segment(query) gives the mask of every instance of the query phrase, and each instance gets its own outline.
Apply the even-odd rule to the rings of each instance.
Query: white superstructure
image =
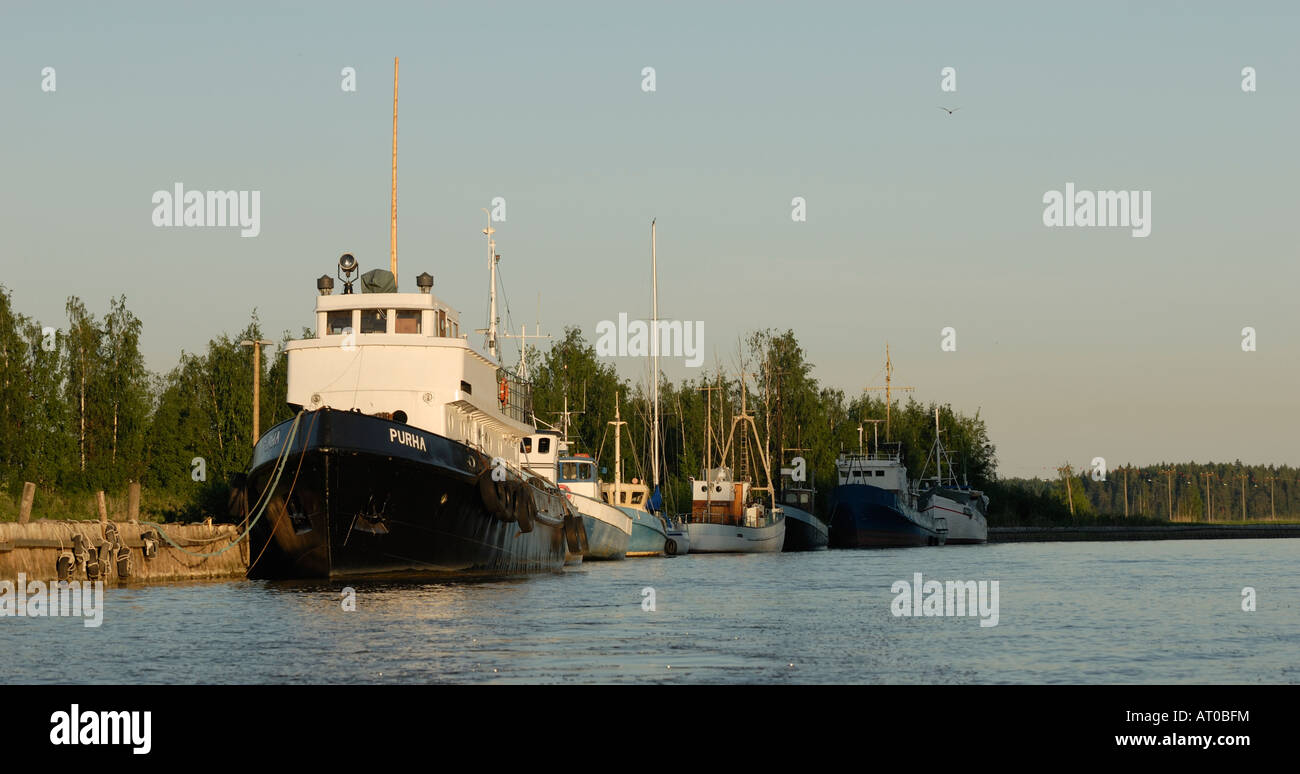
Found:
[[[431,292],[432,278],[425,274],[417,280],[421,293],[331,293],[333,282],[327,276],[318,281],[315,337],[288,343],[288,403],[306,409],[356,410],[367,415],[382,415],[478,448],[490,456],[520,464],[520,439],[533,431],[530,387],[470,344],[461,328],[460,314]]]

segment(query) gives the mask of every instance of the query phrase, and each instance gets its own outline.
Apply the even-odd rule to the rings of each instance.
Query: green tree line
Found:
[[[139,482],[148,494],[142,498],[142,513],[149,518],[194,518],[223,515],[230,475],[245,468],[251,447],[251,413],[252,353],[238,342],[262,338],[255,312],[248,326],[235,337],[222,335],[210,341],[204,353],[181,353],[178,364],[165,375],[147,371],[140,349],[142,322],[128,310],[125,295],[110,300],[106,314],[97,317],[79,298],[68,298],[61,326],[44,324],[15,311],[9,290],[0,286],[0,518],[13,518],[23,481],[38,485],[34,517],[96,518],[93,492],[105,490],[119,516],[129,482]],[[264,428],[291,415],[285,401],[286,363],[268,353],[262,372],[261,422]]]
[[[1039,518],[1050,512],[1052,521],[1103,521],[1111,524],[1124,520],[1199,522],[1259,521],[1292,519],[1300,509],[1300,470],[1287,466],[1234,463],[1166,463],[1138,466],[1128,464],[1102,471],[1100,466],[1061,465],[1055,478],[1009,479],[1000,483],[1029,502],[1039,502],[1039,507],[1022,508],[1015,521],[1019,523],[1035,523],[1034,510]]]

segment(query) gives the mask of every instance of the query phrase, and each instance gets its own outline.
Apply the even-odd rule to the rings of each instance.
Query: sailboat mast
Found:
[[[390,268],[396,284],[398,275],[396,238],[397,240],[397,134],[398,112],[398,80],[399,58],[395,57],[394,62],[393,132],[392,143],[392,173],[390,215]]]
[[[619,503],[618,494],[621,490],[622,479],[621,466],[621,426],[626,423],[621,421],[621,417],[619,407],[619,396],[616,391],[616,416],[615,421],[611,422],[615,427],[615,453],[614,470],[615,496],[611,500],[611,504],[615,504]]]
[[[623,502],[623,479],[621,457],[621,428],[628,423],[621,420],[620,397],[616,391],[615,410],[615,420],[609,423],[615,426],[615,440],[614,485],[608,503],[617,506]]]
[[[716,388],[703,387],[708,403],[706,411],[706,438],[704,452],[704,460],[703,475],[705,483],[706,503],[705,515],[706,520],[712,515],[711,496],[713,485],[710,466],[711,462],[712,440],[711,410],[712,404],[712,391]]]
[[[889,352],[889,346],[887,342],[886,380],[886,418],[887,440],[890,440],[890,422],[892,403],[891,383],[892,377],[892,363]]]
[[[652,388],[653,411],[652,430],[652,464],[653,486],[657,488],[660,482],[659,471],[659,451],[658,447],[659,413],[658,385],[659,381],[659,337],[657,303],[657,265],[655,219],[652,219],[652,305],[651,348],[653,359]]]
[[[567,407],[567,384],[566,384],[563,401],[564,409],[562,413],[562,430],[564,443],[567,448],[569,437],[569,419],[570,413]]]
[[[942,459],[943,453],[940,438],[940,425],[939,410],[937,406],[935,409],[935,417],[936,437],[935,441],[936,469],[937,483],[942,483]]]

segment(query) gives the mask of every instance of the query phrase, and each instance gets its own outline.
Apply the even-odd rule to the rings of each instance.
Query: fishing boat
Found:
[[[257,439],[244,487],[247,500],[256,504],[248,515],[252,578],[331,578],[388,574],[489,575],[557,570],[586,541],[582,519],[556,484],[523,469],[520,442],[535,433],[530,384],[502,366],[498,345],[496,244],[489,218],[490,315],[484,349],[469,344],[458,312],[432,292],[434,278],[426,272],[414,278],[416,293],[398,293],[396,241],[396,65],[395,61],[393,196],[389,268],[361,272],[355,256],[345,253],[337,264],[343,292],[334,293],[334,279],[327,274],[316,281],[314,335],[287,344],[288,402],[297,414]]]
[[[769,506],[754,497],[762,487],[754,487],[749,480],[736,481],[730,468],[719,467],[705,470],[702,479],[691,479],[693,507],[688,526],[693,553],[757,553],[780,552],[784,546],[786,527],[784,509],[778,506]]]
[[[887,344],[885,369],[886,441],[882,449],[878,436],[880,420],[873,420],[874,442],[871,451],[864,451],[863,425],[859,426],[859,448],[856,454],[841,452],[836,461],[838,482],[830,494],[829,544],[833,548],[846,548],[944,545],[948,530],[946,518],[933,508],[924,512],[918,509],[917,493],[909,483],[901,443],[889,442],[892,401],[892,361]],[[897,389],[912,390],[911,386]]]
[[[742,377],[742,406],[740,414],[735,416],[721,455],[724,461],[734,452],[739,459],[741,475],[737,478],[729,466],[711,467],[711,395],[706,416],[708,426],[703,473],[700,479],[691,478],[692,509],[687,526],[693,553],[762,553],[783,551],[787,524],[784,509],[777,503],[771,483],[770,466],[763,445],[759,440],[753,417],[747,412],[746,391]],[[752,432],[756,447],[757,467],[765,473],[765,486],[758,486],[750,479],[750,435],[743,430],[737,439],[736,429],[742,426]],[[767,492],[768,502],[762,501],[761,492]]]
[[[582,555],[586,560],[617,560],[625,558],[632,529],[632,517],[601,500],[595,460],[584,454],[569,454],[569,444],[559,431],[543,430],[522,440],[521,452],[526,470],[556,484],[583,519],[586,542]]]
[[[597,475],[595,461],[584,453],[559,458],[559,486],[582,516],[588,540],[589,548],[583,553],[587,559],[604,560],[620,560],[626,557],[632,532],[633,520],[628,514],[602,501],[599,497],[599,479]]]
[[[947,519],[933,510],[920,511],[915,491],[910,490],[900,444],[893,443],[866,453],[850,454],[841,452],[836,462],[838,481],[830,496],[829,542],[831,547],[846,548],[943,545],[947,536]]]
[[[815,515],[816,490],[815,480],[804,465],[782,469],[782,485],[778,498],[786,518],[786,529],[783,551],[792,552],[824,549],[828,547],[829,539],[828,525]],[[806,481],[796,480],[796,472],[810,477]],[[806,452],[801,448],[786,451]]]
[[[600,482],[599,488],[601,500],[619,510],[631,519],[631,530],[626,555],[630,557],[663,556],[668,546],[667,524],[660,516],[648,509],[651,493],[649,487],[636,477],[629,483],[623,482],[622,437],[622,427],[627,424],[621,417],[618,398],[616,394],[615,419],[608,423],[615,428],[613,482]]]
[[[942,444],[938,409],[935,413],[935,440],[925,467],[916,489],[918,508],[922,514],[930,514],[932,519],[945,518],[948,529],[946,544],[976,544],[987,543],[988,535],[987,513],[989,500],[986,494],[970,487],[968,482],[958,482],[950,455]],[[932,460],[935,466],[935,475],[928,479],[925,475]]]

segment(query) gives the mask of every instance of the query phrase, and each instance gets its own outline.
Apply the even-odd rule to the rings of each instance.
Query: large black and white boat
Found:
[[[566,551],[581,552],[582,522],[553,481],[528,473],[521,460],[523,440],[535,433],[529,384],[499,365],[494,328],[489,332],[487,353],[472,346],[460,329],[460,315],[431,292],[433,281],[427,273],[416,278],[417,293],[397,293],[390,271],[374,270],[362,276],[363,293],[351,293],[355,259],[346,254],[339,263],[345,292],[332,294],[333,280],[327,276],[317,281],[316,336],[288,343],[288,401],[298,416],[270,429],[256,444],[246,485],[248,501],[264,503],[252,514],[250,578],[325,578],[386,573],[495,574],[555,570],[564,566]]]

